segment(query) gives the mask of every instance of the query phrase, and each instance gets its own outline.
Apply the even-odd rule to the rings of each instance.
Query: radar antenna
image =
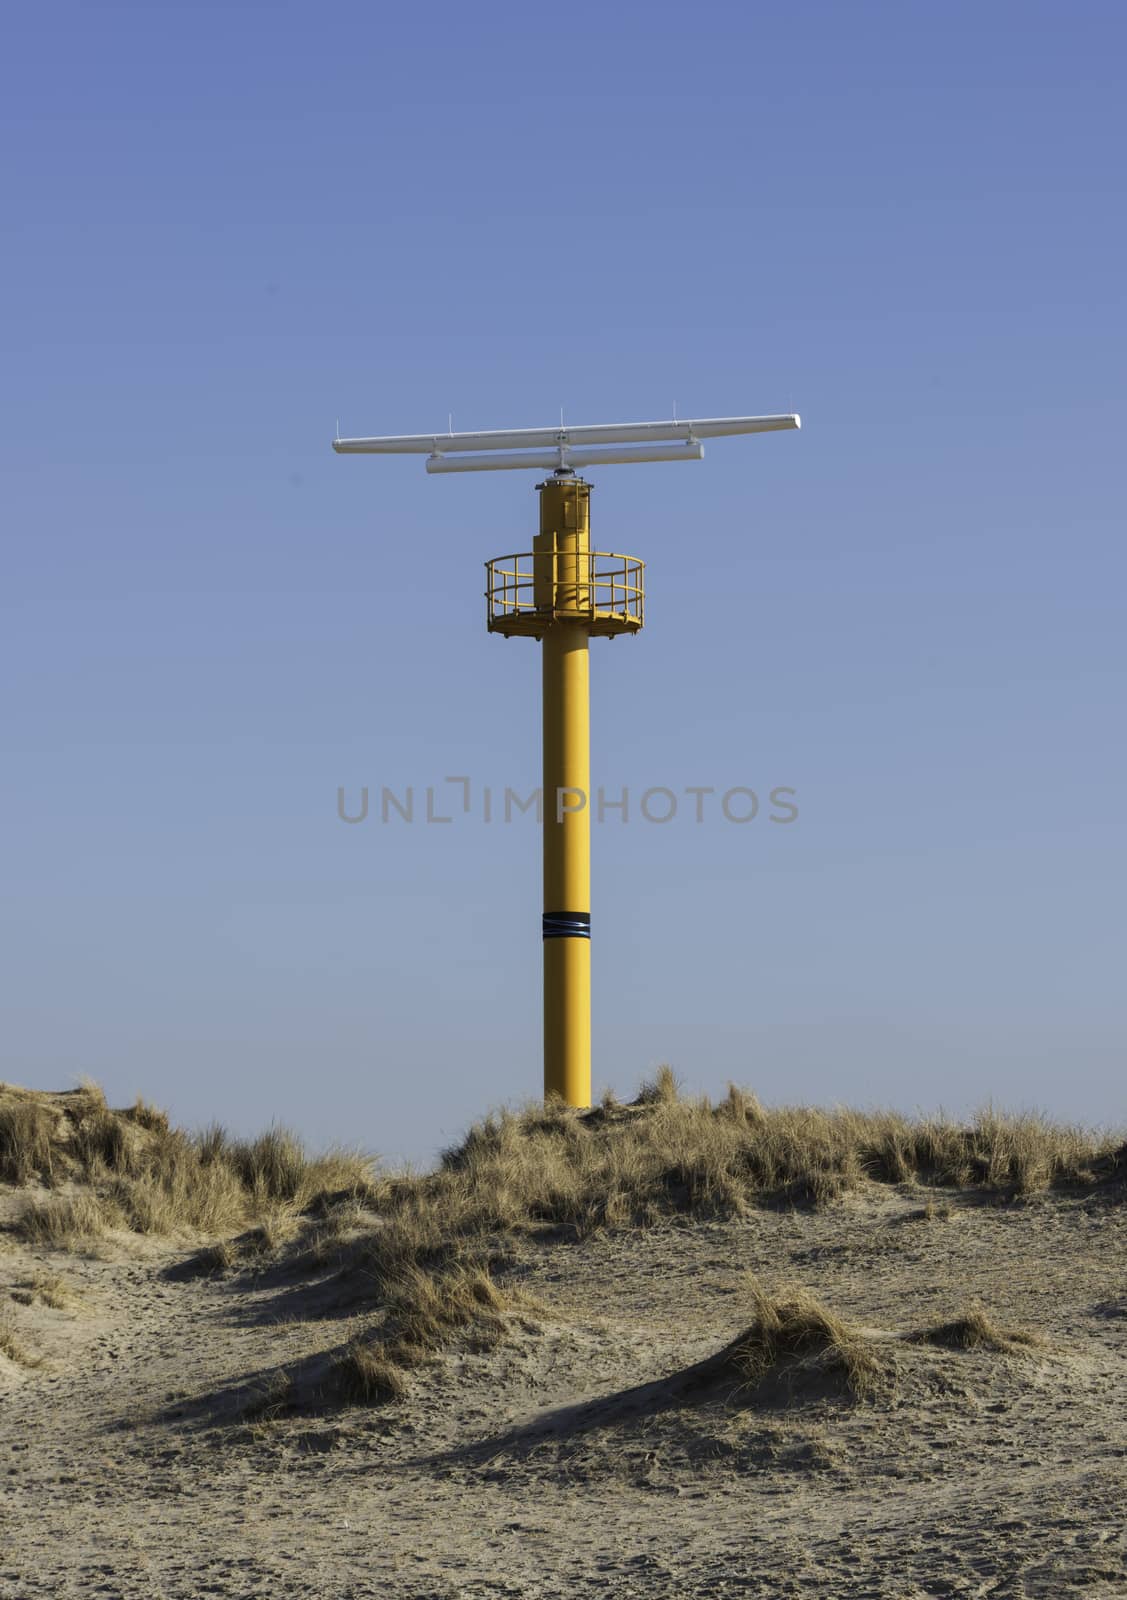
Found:
[[[796,413],[774,415],[575,426],[561,426],[475,432],[333,439],[333,448],[339,454],[421,454],[426,456],[426,471],[433,474],[468,471],[521,469],[550,470],[648,462],[700,460],[704,454],[702,441],[719,437],[796,429],[802,425]]]

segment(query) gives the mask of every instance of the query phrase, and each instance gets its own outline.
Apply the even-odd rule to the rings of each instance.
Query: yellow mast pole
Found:
[[[562,472],[540,485],[540,534],[534,541],[534,583],[539,591],[538,603],[552,614],[542,638],[543,746],[543,808],[544,1094],[575,1108],[591,1104],[589,629],[592,594],[589,522],[589,483]]]
[[[564,464],[538,486],[540,517],[532,552],[487,561],[487,627],[507,637],[531,636],[542,644],[542,770],[544,1099],[581,1109],[591,1105],[590,769],[589,639],[637,633],[644,623],[644,564],[636,557],[592,551],[590,535],[590,485]]]

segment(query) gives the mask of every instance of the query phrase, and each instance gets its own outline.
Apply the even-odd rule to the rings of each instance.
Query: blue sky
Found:
[[[420,461],[335,458],[331,434],[493,427],[577,421],[801,410],[803,432],[710,445],[704,464],[593,472],[596,542],[648,561],[648,624],[641,638],[593,645],[594,773],[608,787],[795,788],[794,825],[722,820],[608,823],[594,829],[595,1080],[625,1094],[664,1059],[695,1089],[749,1082],[765,1098],[969,1109],[987,1099],[1097,1122],[1127,1121],[1124,1063],[1124,244],[1124,11],[1118,4],[878,4],[646,6],[64,5],[10,10],[3,66],[3,670],[3,1077],[47,1088],[94,1075],[117,1101],[141,1091],[190,1123],[288,1121],[308,1135],[422,1160],[485,1107],[535,1093],[539,1084],[539,840],[532,822],[485,826],[479,790],[538,781],[538,662],[534,645],[486,635],[481,562],[527,545],[536,512],[532,473],[426,479]],[[435,785],[468,774],[475,810],[445,826],[339,822],[336,790]]]

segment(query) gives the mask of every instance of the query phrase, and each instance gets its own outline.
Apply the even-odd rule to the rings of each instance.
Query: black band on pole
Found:
[[[590,938],[590,912],[545,912],[542,919],[543,939],[567,937]]]

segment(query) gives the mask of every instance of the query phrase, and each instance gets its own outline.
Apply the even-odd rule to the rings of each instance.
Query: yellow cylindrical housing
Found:
[[[545,628],[542,645],[543,702],[544,906],[544,1097],[557,1097],[570,1106],[587,1107],[591,1100],[590,949],[590,808],[589,643],[586,619],[569,621],[569,615],[586,608],[589,582],[589,485],[579,479],[559,478],[541,485],[541,530],[536,542],[536,582],[550,582],[552,620]]]
[[[545,609],[557,616],[586,613],[590,599],[589,484],[582,479],[563,477],[548,480],[540,485],[540,533],[534,540],[534,601],[538,610]]]

